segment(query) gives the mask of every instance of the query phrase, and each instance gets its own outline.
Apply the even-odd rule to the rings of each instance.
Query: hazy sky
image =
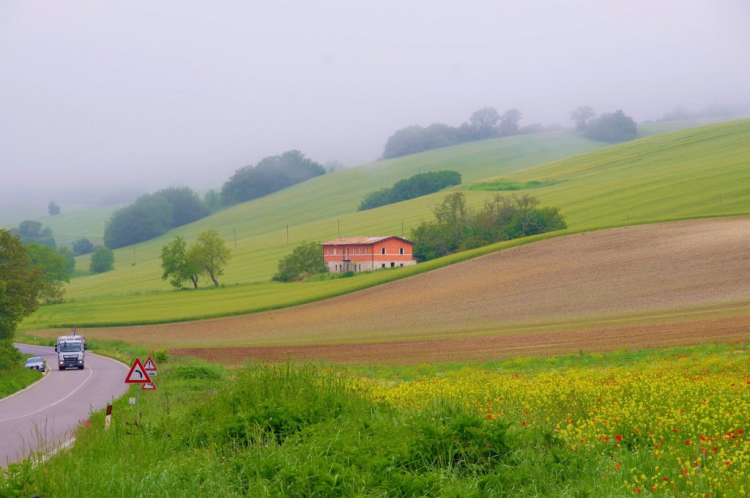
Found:
[[[713,103],[749,102],[750,92],[750,4],[747,0],[541,1],[410,1],[106,0],[43,1],[0,0],[0,202],[29,184],[39,191],[86,185],[132,186],[152,189],[181,184],[195,187],[220,185],[235,169],[295,147],[319,162],[337,159],[350,166],[376,159],[389,135],[406,125],[442,122],[457,126],[479,107],[518,108],[524,113],[522,124],[535,122],[568,124],[568,110],[585,103],[602,112],[621,108],[639,121],[655,118],[679,104],[697,108]]]

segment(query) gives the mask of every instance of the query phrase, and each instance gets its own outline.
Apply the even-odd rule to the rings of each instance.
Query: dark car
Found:
[[[42,372],[46,371],[46,361],[39,357],[32,357],[27,359],[25,363],[25,367],[29,369],[36,369]]]

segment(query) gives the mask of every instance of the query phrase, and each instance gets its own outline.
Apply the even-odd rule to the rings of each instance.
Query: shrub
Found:
[[[603,114],[597,118],[591,120],[585,125],[584,134],[587,138],[594,140],[610,143],[614,143],[628,141],[637,138],[637,127],[635,121],[630,117],[625,115],[620,109],[615,112]]]
[[[449,186],[457,185],[461,183],[461,177],[460,173],[450,170],[444,170],[418,174],[406,179],[401,180],[395,183],[393,187],[381,189],[367,194],[358,207],[358,211],[370,209],[430,194]]]
[[[300,244],[291,253],[280,260],[278,266],[278,272],[272,279],[276,281],[289,282],[328,272],[328,268],[324,260],[322,249],[319,242],[309,242]]]
[[[114,268],[114,254],[108,247],[98,247],[91,258],[90,269],[91,273],[101,273],[113,270]]]

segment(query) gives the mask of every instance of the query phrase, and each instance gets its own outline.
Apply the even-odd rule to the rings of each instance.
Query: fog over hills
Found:
[[[107,198],[132,197],[142,192],[180,184],[197,188],[218,186],[240,167],[296,147],[317,161],[339,160],[349,167],[377,159],[387,138],[400,127],[437,122],[458,125],[480,107],[520,108],[524,123],[569,124],[568,112],[578,105],[590,105],[600,112],[622,109],[638,121],[653,120],[680,105],[691,109],[747,103],[750,6],[745,0],[710,2],[693,0],[633,1],[616,5],[610,2],[576,1],[562,3],[479,0],[465,2],[385,1],[369,3],[220,0],[214,3],[191,0],[56,3],[33,0],[4,0],[0,5],[0,223],[33,202],[42,215],[49,200],[93,205]]]

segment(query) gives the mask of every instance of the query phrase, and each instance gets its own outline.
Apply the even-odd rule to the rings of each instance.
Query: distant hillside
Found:
[[[466,185],[483,180],[503,179],[512,183],[541,182],[548,185],[530,190],[544,205],[559,206],[573,230],[675,219],[750,213],[750,167],[750,119],[655,136],[526,169],[543,158],[553,159],[594,147],[591,143],[565,133],[514,137],[472,143],[328,175],[234,208],[175,231],[160,239],[136,246],[136,265],[132,249],[116,251],[116,272],[72,280],[68,295],[77,302],[43,308],[27,322],[29,327],[57,323],[125,323],[173,320],[240,313],[304,302],[373,285],[434,266],[429,265],[383,273],[322,282],[281,284],[267,282],[212,291],[148,294],[169,286],[160,280],[158,250],[175,233],[184,234],[191,242],[202,229],[217,228],[235,252],[222,283],[268,281],[279,258],[303,240],[323,240],[337,236],[337,220],[344,235],[400,233],[402,220],[407,231],[428,216],[444,194],[436,194],[359,213],[355,210],[361,195],[374,188],[391,183],[401,173],[405,178],[420,170],[453,169],[462,173]],[[479,206],[491,192],[466,190],[467,199]],[[286,244],[286,222],[290,223],[290,244]],[[234,249],[234,231],[237,235],[237,245]]]

